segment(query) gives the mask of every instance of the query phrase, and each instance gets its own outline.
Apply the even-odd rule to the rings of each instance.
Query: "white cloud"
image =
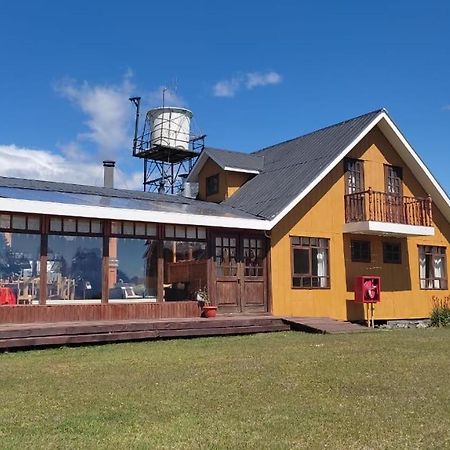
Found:
[[[258,72],[254,72],[246,74],[246,86],[248,89],[252,89],[256,87],[269,85],[278,84],[282,81],[281,75],[276,72],[271,71],[271,72],[264,73]]]
[[[450,105],[444,105],[442,108],[442,110],[449,111],[450,111]]]
[[[59,94],[73,102],[87,117],[86,123],[87,131],[79,134],[78,140],[86,140],[95,143],[103,156],[112,157],[120,149],[129,148],[131,143],[130,134],[130,122],[132,115],[128,99],[134,89],[130,80],[132,73],[128,70],[122,82],[117,85],[93,85],[85,81],[79,84],[73,80],[64,80],[56,84],[55,89]]]
[[[213,87],[213,95],[219,97],[234,97],[241,88],[244,88],[248,90],[269,85],[273,85],[281,83],[282,79],[281,75],[273,71],[268,72],[250,72],[234,76],[227,80],[218,81]]]
[[[71,155],[60,155],[47,150],[25,148],[14,145],[0,145],[0,176],[23,178],[101,186],[103,183],[103,168],[100,160],[96,161],[91,159],[88,163],[84,158],[80,158],[78,153]],[[116,187],[130,189],[142,190],[142,173],[138,172],[127,174],[116,168]]]

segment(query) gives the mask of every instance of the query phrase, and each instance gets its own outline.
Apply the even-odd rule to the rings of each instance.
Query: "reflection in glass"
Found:
[[[47,267],[48,299],[48,303],[58,303],[59,301],[90,300],[100,300],[102,289],[102,239],[97,237],[67,236],[51,235],[48,239],[48,262]]]
[[[2,232],[0,235],[0,305],[5,304],[34,304],[38,303],[39,293],[40,250],[40,235]]]
[[[110,245],[109,293],[109,300],[129,300],[146,299],[149,301],[155,301],[157,288],[157,241],[148,239],[110,238]]]
[[[202,242],[178,241],[164,241],[164,296],[166,301],[191,300],[195,298],[195,292],[200,289],[205,289],[207,282],[207,266],[206,243]]]

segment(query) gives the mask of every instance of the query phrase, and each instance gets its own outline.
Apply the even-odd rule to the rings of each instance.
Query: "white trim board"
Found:
[[[117,220],[126,220],[172,224],[178,224],[219,227],[260,230],[268,230],[269,222],[265,220],[240,218],[223,216],[203,215],[167,212],[159,212],[143,210],[93,206],[29,200],[21,200],[9,198],[0,198],[0,211],[36,214],[44,214],[60,216],[67,216]]]
[[[434,227],[419,226],[371,221],[364,221],[362,222],[353,222],[344,224],[343,229],[343,233],[356,233],[377,235],[408,236],[434,236],[435,232]]]

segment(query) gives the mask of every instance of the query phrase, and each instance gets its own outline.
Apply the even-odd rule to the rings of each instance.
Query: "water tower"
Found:
[[[136,106],[135,130],[133,144],[133,156],[144,160],[143,191],[175,194],[181,192],[186,178],[203,148],[205,135],[191,135],[191,120],[193,116],[192,112],[184,108],[163,106],[149,110],[146,114],[143,129],[139,134],[140,107],[141,97],[134,97],[129,99]]]

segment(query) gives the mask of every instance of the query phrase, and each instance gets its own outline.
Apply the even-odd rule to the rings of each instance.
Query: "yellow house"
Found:
[[[265,220],[268,251],[267,294],[262,293],[256,284],[243,290],[237,286],[240,278],[244,284],[249,267],[244,267],[241,273],[220,273],[214,285],[215,301],[222,311],[244,311],[249,304],[258,305],[257,297],[266,296],[267,310],[275,315],[290,316],[326,316],[343,320],[361,320],[365,318],[364,304],[353,301],[357,276],[377,276],[381,277],[380,300],[375,307],[376,320],[429,317],[433,297],[443,297],[449,294],[446,256],[450,238],[450,199],[383,108],[250,154],[213,149],[205,149],[187,180],[199,183],[199,200],[219,203]],[[227,231],[217,238],[218,254],[228,245],[227,250],[232,251],[229,241],[237,242],[238,236]],[[251,230],[247,231],[247,252],[257,252]]]

